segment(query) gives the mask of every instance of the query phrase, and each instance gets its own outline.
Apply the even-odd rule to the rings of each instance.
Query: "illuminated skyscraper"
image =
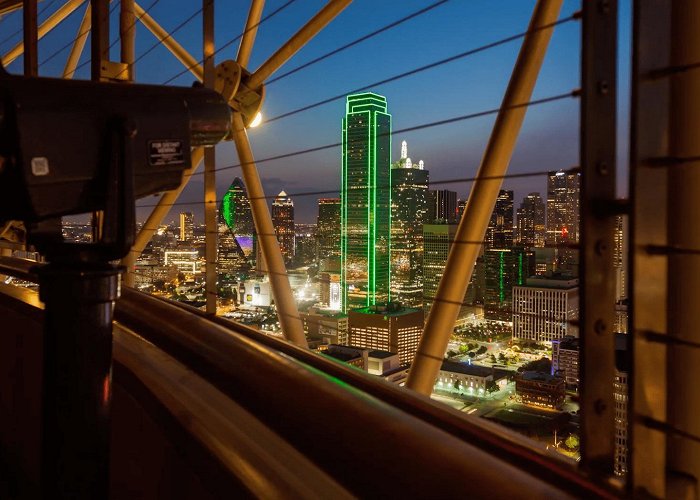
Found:
[[[272,218],[275,230],[282,254],[286,262],[290,261],[294,258],[295,252],[295,233],[294,204],[285,191],[281,191],[272,203]]]
[[[528,277],[534,274],[534,255],[520,247],[515,247],[504,249],[489,249],[484,253],[485,276],[484,304],[485,308],[485,318],[500,321],[512,321],[512,295],[514,287],[524,285]]]
[[[486,248],[496,248],[501,249],[513,247],[513,191],[507,190],[500,190],[491,217],[486,234]]]
[[[354,308],[386,303],[390,298],[390,236],[391,214],[391,117],[387,112],[386,98],[373,93],[363,93],[346,97],[346,114],[342,122],[341,238],[341,279],[343,311]]]
[[[568,173],[561,171],[557,172],[549,172],[548,177],[547,202],[547,243],[554,245],[563,242],[578,243],[579,237],[580,177],[580,173]]]
[[[527,195],[523,200],[517,212],[517,243],[526,247],[544,247],[545,243],[545,205],[539,193],[534,192]]]
[[[318,213],[316,233],[317,241],[317,252],[318,267],[320,272],[340,273],[340,256],[341,202],[339,198],[322,198],[318,200]]]
[[[408,156],[407,143],[402,141],[401,159],[392,165],[391,177],[392,183],[391,268],[391,298],[411,307],[421,307],[423,290],[422,266],[423,254],[423,224],[427,222],[429,172],[424,169],[423,161],[414,164]]]
[[[547,206],[547,245],[557,245],[557,269],[575,276],[578,274],[578,250],[570,248],[566,245],[573,245],[579,243],[580,195],[580,173],[549,172],[548,179]]]
[[[457,192],[446,190],[429,190],[429,197],[428,222],[432,224],[435,223],[453,223],[457,222]]]
[[[179,241],[192,243],[194,235],[194,215],[190,212],[183,212],[179,214],[179,220],[180,224],[179,231]]]
[[[218,272],[225,275],[244,274],[249,271],[255,260],[254,246],[255,242],[255,231],[249,202],[243,182],[240,178],[236,177],[233,181],[224,195],[219,208],[218,225],[218,255],[217,262]]]

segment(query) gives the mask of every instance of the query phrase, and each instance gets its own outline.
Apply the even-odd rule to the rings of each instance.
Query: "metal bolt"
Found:
[[[600,175],[607,176],[609,172],[609,168],[607,163],[605,162],[599,162],[597,165],[597,171]]]
[[[606,80],[602,80],[598,82],[598,90],[599,94],[603,95],[607,95],[609,91],[609,84]]]
[[[594,408],[595,412],[599,415],[603,413],[607,408],[607,406],[601,399],[597,399],[594,404]]]
[[[594,324],[594,330],[597,334],[601,335],[605,333],[607,329],[607,327],[605,323],[602,319],[598,319]]]
[[[597,255],[602,256],[608,249],[608,245],[602,240],[597,240],[595,246],[595,250]]]

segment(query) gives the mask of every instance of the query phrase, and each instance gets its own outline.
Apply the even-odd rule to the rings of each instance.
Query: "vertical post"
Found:
[[[650,250],[668,247],[668,199],[671,194],[668,187],[669,136],[670,78],[649,78],[653,74],[670,67],[671,41],[675,36],[671,30],[671,1],[649,0],[634,0],[630,158],[630,282],[630,330],[632,337],[632,369],[629,379],[630,392],[628,487],[632,495],[666,498],[667,437],[663,429],[647,426],[646,422],[667,422],[668,349],[665,342],[652,341],[651,332],[657,340],[667,337],[669,310],[669,275],[667,254]]]
[[[126,79],[129,83],[134,81],[135,42],[136,27],[135,4],[135,0],[121,0],[120,9],[120,40],[121,62],[127,65],[127,70]]]
[[[700,374],[700,230],[697,223],[700,212],[700,144],[697,137],[700,126],[700,74],[694,66],[700,62],[700,3],[696,0],[673,0],[671,16],[671,67],[680,70],[669,78],[671,86],[669,139],[671,157],[680,159],[679,163],[668,167],[668,236],[669,240],[668,275],[668,334],[672,341],[668,359],[668,424],[672,430],[667,441],[668,498],[688,498],[700,496],[700,396],[697,385]]]
[[[37,19],[37,0],[24,0],[23,5],[23,23],[24,53],[24,72],[25,76],[38,76],[38,42]]]
[[[206,313],[211,314],[216,314],[217,291],[217,230],[216,217],[217,213],[216,200],[215,153],[215,147],[211,146],[204,149],[204,162],[205,236],[206,274],[205,288],[206,292]],[[203,41],[204,83],[205,87],[213,89],[215,81],[214,66],[214,0],[203,0]]]
[[[616,92],[617,0],[596,0],[583,3],[582,52],[581,149],[582,184],[581,189],[581,259],[580,282],[581,298],[580,307],[581,329],[581,405],[582,465],[593,473],[602,476],[612,475],[615,449],[615,403],[613,391],[615,372],[615,353],[614,332],[616,295],[613,265],[616,193],[615,189],[616,135]]]
[[[102,80],[102,75],[103,61],[109,60],[109,0],[90,0],[91,10],[91,79],[98,82]],[[97,211],[92,213],[92,241],[97,243],[101,238],[101,233],[103,212]]]
[[[502,176],[506,173],[527,109],[522,105],[530,100],[554,28],[537,29],[557,21],[563,0],[538,0],[536,5],[497,118],[466,207],[455,236],[455,240],[465,242],[483,241],[490,217],[502,184]],[[480,251],[480,244],[452,244],[443,275],[436,293],[435,302],[431,308],[415,359],[407,380],[407,387],[428,396],[432,391],[471,277],[476,259]]]
[[[109,497],[109,460],[111,385],[112,321],[114,302],[118,298],[119,269],[110,265],[57,264],[53,263],[39,269],[40,299],[45,304],[44,315],[42,431],[41,485],[44,499],[89,499]]]
[[[121,61],[127,66],[126,81],[130,82],[134,82],[135,72],[134,64],[135,62],[135,41],[136,29],[135,0],[121,0],[120,9],[120,39]],[[131,250],[123,259],[123,263],[125,267],[124,282],[125,286],[133,287],[135,279],[134,271],[136,256]]]

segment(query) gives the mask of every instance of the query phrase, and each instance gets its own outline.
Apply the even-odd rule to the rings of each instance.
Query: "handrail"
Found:
[[[198,309],[181,302],[171,301],[169,303],[265,346],[278,351],[375,397],[397,408],[438,427],[442,430],[479,447],[503,460],[546,480],[552,484],[579,495],[594,495],[613,498],[617,493],[614,488],[596,483],[582,470],[556,452],[547,449],[536,442],[525,439],[522,435],[489,421],[467,415],[424,396],[368,374],[336,360],[299,347],[278,338],[267,335],[249,326],[219,317],[212,317]],[[132,293],[142,294],[134,290],[124,289],[127,297]]]
[[[36,267],[44,265],[45,264],[30,260],[4,256],[0,256],[0,275],[6,275],[32,282],[37,282],[37,277],[35,271]]]
[[[544,483],[577,496],[614,497],[617,493],[606,485],[594,482],[571,464],[556,458],[534,443],[527,443],[522,437],[490,422],[472,418],[428,399],[335,361],[263,334],[251,328],[220,318],[211,318],[195,308],[125,288],[115,314],[116,320],[159,347],[250,411],[303,452],[309,445],[308,427],[315,425],[304,419],[323,414],[346,424],[343,430],[360,439],[367,439],[358,420],[343,414],[361,412],[366,426],[382,428],[391,435],[398,431],[390,424],[397,419],[409,419],[413,423],[404,426],[405,437],[414,435],[419,427],[438,433],[449,451],[451,466],[459,468],[474,464],[467,457],[484,453],[478,460],[480,464],[496,461],[491,467],[508,468],[518,472],[529,484],[535,477]],[[38,263],[18,259],[0,258],[0,272],[30,280],[36,278],[31,269]],[[419,457],[427,468],[436,465],[431,457]],[[420,434],[414,446],[429,446]],[[462,458],[455,448],[466,447],[470,450]],[[349,473],[330,468],[334,478]],[[276,389],[275,397],[262,398],[260,394],[268,394]],[[317,400],[305,401],[312,390]],[[441,446],[430,442],[432,454]],[[299,406],[300,400],[315,410]],[[314,460],[324,462],[324,456],[319,454]],[[312,444],[306,456],[316,452]],[[483,472],[479,466],[479,478],[484,479]],[[374,421],[366,417],[368,412],[373,414]],[[362,483],[367,478],[355,478]],[[453,462],[458,457],[462,464]],[[440,459],[447,459],[441,452]]]
[[[462,414],[450,411],[423,397],[393,386],[383,381],[281,341],[271,338],[244,326],[209,317],[192,308],[127,289],[116,311],[116,318],[191,368],[252,411],[299,448],[312,455],[319,452],[308,444],[309,434],[305,429],[316,415],[328,415],[347,424],[343,431],[362,441],[364,429],[383,428],[399,417],[412,417],[413,424],[403,429],[405,441],[417,440],[422,443],[422,436],[416,435],[418,429],[437,431],[449,442],[444,449],[436,443],[420,452],[433,456],[438,449],[450,450],[440,454],[440,460],[451,461],[460,455],[450,448],[467,445],[470,449],[466,456],[486,452],[491,461],[496,455],[500,468],[511,464],[542,481],[578,496],[615,497],[615,492],[602,485],[593,483],[572,466],[547,456],[544,450],[533,451],[513,434],[488,422],[465,420]],[[356,400],[351,404],[346,400],[354,394],[362,394],[363,404],[362,417],[346,418],[358,411]],[[342,482],[348,471],[333,469],[331,474]],[[422,465],[433,472],[434,456]],[[276,389],[274,396],[261,401],[260,396]],[[474,469],[460,472],[461,476],[474,474]],[[315,459],[323,461],[325,455],[319,454]],[[517,455],[515,460],[507,454]]]

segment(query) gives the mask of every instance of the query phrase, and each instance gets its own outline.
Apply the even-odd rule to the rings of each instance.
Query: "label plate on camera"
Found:
[[[149,142],[149,164],[155,166],[179,165],[184,164],[183,143],[179,140],[154,140]]]

